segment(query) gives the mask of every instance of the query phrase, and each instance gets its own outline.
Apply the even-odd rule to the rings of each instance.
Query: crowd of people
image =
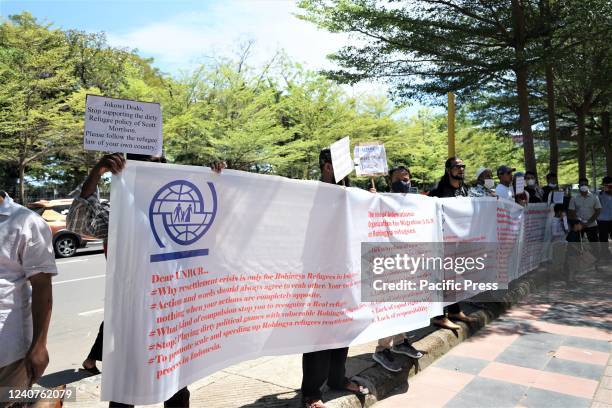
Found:
[[[55,264],[50,230],[39,216],[13,201],[6,192],[0,190],[0,343],[4,347],[0,357],[0,387],[28,388],[41,377],[49,361],[46,342],[52,307],[51,277],[58,273]],[[609,259],[607,240],[612,239],[612,177],[604,177],[600,193],[590,192],[588,179],[579,179],[579,194],[571,196],[571,190],[559,188],[556,174],[546,175],[547,185],[541,188],[533,171],[519,172],[510,166],[502,165],[496,168],[497,186],[491,168],[481,167],[475,173],[475,181],[469,185],[465,180],[466,166],[459,157],[451,157],[445,162],[444,174],[429,196],[436,197],[495,197],[501,200],[509,200],[523,206],[533,203],[547,203],[555,212],[552,235],[554,240],[580,241],[584,235],[589,241],[607,243],[597,255],[602,259]],[[122,154],[105,155],[93,168],[77,192],[67,217],[67,228],[75,232],[103,239],[106,253],[110,205],[99,198],[97,186],[104,173],[119,174],[127,163]],[[301,388],[303,404],[305,408],[324,408],[321,389],[326,382],[329,387],[363,395],[370,391],[356,380],[345,377],[348,347],[330,350],[323,350],[304,354],[302,363],[303,377]],[[403,355],[416,360],[424,355],[409,342],[410,333],[399,334],[380,339],[372,359],[390,372],[399,372],[404,368],[394,355]],[[444,329],[459,330],[456,321],[471,323],[473,319],[463,312],[459,304],[452,304],[446,308],[444,314],[433,318],[431,323]],[[390,193],[403,194],[413,192],[410,169],[406,166],[395,166],[389,173]],[[350,186],[348,177],[336,184],[330,149],[323,149],[319,154],[320,182]],[[102,342],[104,327],[102,323],[91,351],[83,363],[83,369],[95,374],[100,373],[95,363],[102,360]],[[185,386],[163,404],[167,407],[189,407],[189,391]],[[126,159],[165,163],[165,158],[139,155],[128,155]],[[214,171],[221,172],[225,164],[217,163],[211,165]],[[109,402],[111,407],[130,406],[119,402]]]

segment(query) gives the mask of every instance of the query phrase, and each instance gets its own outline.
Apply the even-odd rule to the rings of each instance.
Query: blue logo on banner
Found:
[[[160,248],[166,247],[161,238],[162,234],[178,245],[187,246],[196,242],[205,235],[211,226],[215,218],[217,210],[217,196],[213,183],[209,182],[207,184],[210,190],[210,198],[206,201],[196,185],[186,180],[175,180],[160,188],[151,201],[149,209],[149,222],[155,239]],[[197,249],[151,255],[151,262],[156,262],[208,255],[208,249]]]

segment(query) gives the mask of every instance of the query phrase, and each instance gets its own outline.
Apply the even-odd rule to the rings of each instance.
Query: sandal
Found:
[[[101,373],[101,371],[94,365],[95,366],[88,368],[84,366],[86,365],[82,365],[82,369],[81,370],[85,371],[91,374],[92,375],[97,375]]]
[[[370,394],[369,389],[366,387],[354,381],[350,381],[345,387],[344,389],[358,396],[364,396]]]

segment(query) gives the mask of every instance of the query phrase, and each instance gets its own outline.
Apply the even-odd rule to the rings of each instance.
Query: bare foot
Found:
[[[90,372],[94,374],[96,374],[100,373],[99,369],[96,366],[96,360],[88,358],[87,359],[83,361],[82,365],[85,370]]]
[[[304,402],[304,408],[327,408],[321,400],[307,400],[305,401]]]
[[[450,314],[449,312],[448,316],[453,319],[459,320],[467,323],[474,322],[478,319],[466,315],[463,311],[459,311],[461,312],[454,314]]]
[[[437,326],[447,329],[452,330],[459,330],[460,326],[456,324],[451,321],[446,317],[444,317],[440,319],[432,319],[432,323]]]

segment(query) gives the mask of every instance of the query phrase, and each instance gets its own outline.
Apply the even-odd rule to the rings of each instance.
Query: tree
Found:
[[[70,49],[62,32],[39,25],[31,15],[26,13],[11,17],[9,21],[0,26],[0,133],[1,137],[0,146],[5,154],[0,160],[17,165],[19,177],[19,201],[25,202],[25,169],[58,147],[70,142],[66,135],[74,125],[74,119],[65,103],[76,87],[76,82],[72,75]]]

